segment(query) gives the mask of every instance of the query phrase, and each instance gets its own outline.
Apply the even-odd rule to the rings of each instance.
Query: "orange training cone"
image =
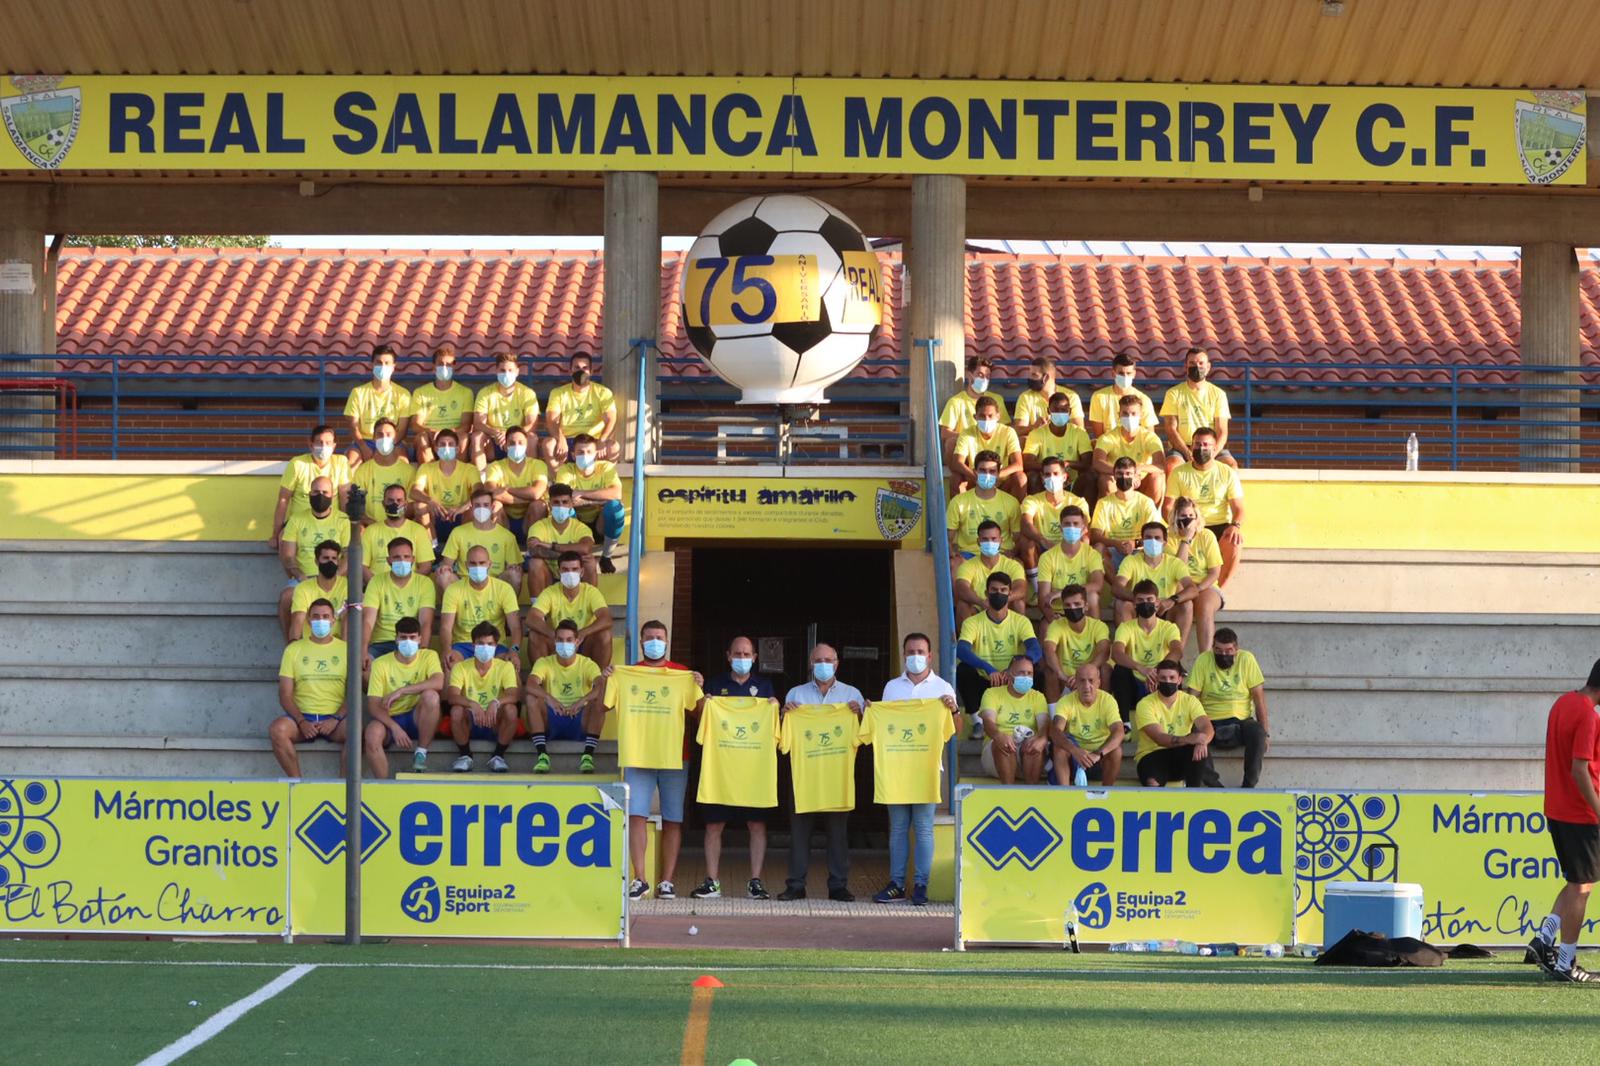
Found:
[[[696,979],[693,983],[692,987],[699,988],[709,988],[713,989],[725,987],[723,982],[711,975],[705,975]]]

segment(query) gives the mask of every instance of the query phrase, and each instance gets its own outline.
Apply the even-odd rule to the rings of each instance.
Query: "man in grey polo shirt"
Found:
[[[826,827],[829,899],[850,903],[855,897],[848,889],[849,856],[847,831],[849,811],[791,814],[791,839],[787,887],[777,898],[782,902],[805,898],[812,831],[816,820],[821,819]],[[811,679],[788,690],[783,709],[784,713],[805,705],[844,703],[858,716],[864,711],[866,701],[859,690],[836,679],[838,656],[832,645],[819,643],[811,650]]]

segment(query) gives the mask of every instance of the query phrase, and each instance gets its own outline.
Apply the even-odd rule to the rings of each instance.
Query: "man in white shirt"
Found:
[[[956,693],[950,682],[934,672],[931,665],[931,642],[924,633],[914,632],[906,636],[903,645],[905,671],[885,684],[883,701],[922,699],[941,699],[953,713],[956,709]]]

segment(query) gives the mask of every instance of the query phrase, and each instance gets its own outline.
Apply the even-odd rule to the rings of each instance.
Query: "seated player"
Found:
[[[1069,584],[1060,592],[1061,616],[1049,624],[1041,644],[1044,655],[1046,695],[1054,703],[1070,685],[1080,667],[1090,666],[1099,672],[1101,685],[1109,684],[1110,673],[1110,631],[1105,622],[1087,612],[1087,592],[1081,584]]]
[[[1213,751],[1242,748],[1244,752],[1243,788],[1254,788],[1259,781],[1264,757],[1271,745],[1264,677],[1255,656],[1239,647],[1239,638],[1234,630],[1225,627],[1217,630],[1214,648],[1198,656],[1186,688],[1200,700],[1215,733],[1210,746]],[[1206,785],[1220,787],[1220,780],[1207,779]]]
[[[537,658],[552,654],[555,637],[554,623],[566,619],[578,625],[578,638],[581,650],[603,670],[611,666],[613,638],[612,634],[613,618],[603,595],[596,586],[583,583],[581,571],[582,561],[575,551],[563,552],[558,562],[558,583],[548,587],[531,603],[528,614],[528,626],[533,656]]]
[[[514,657],[522,639],[522,629],[516,592],[509,584],[491,575],[488,551],[481,546],[474,546],[467,553],[466,580],[457,580],[446,589],[440,603],[440,632],[442,641],[448,641],[444,662],[447,669],[474,654],[472,632],[478,626],[488,623],[499,633],[509,633],[508,643],[499,650],[500,654]]]
[[[372,433],[373,456],[356,467],[353,477],[353,484],[365,491],[367,502],[362,521],[363,526],[382,521],[385,517],[384,508],[385,491],[391,486],[399,486],[408,494],[415,476],[415,468],[397,446],[397,431],[395,423],[387,418],[380,418],[374,425]]]
[[[345,514],[335,509],[333,484],[326,476],[313,480],[308,511],[287,520],[278,544],[279,559],[288,580],[279,598],[278,613],[281,628],[288,640],[290,611],[295,587],[302,581],[318,573],[316,551],[318,545],[330,541],[341,546],[350,541],[350,523]]]
[[[396,360],[394,347],[385,343],[374,350],[372,361],[372,381],[354,387],[348,398],[344,410],[352,440],[346,456],[352,468],[375,457],[374,430],[378,419],[389,420],[397,430],[396,439],[404,439],[411,407],[410,392],[392,381]]]
[[[416,459],[421,463],[433,462],[436,457],[433,447],[434,437],[439,430],[450,429],[456,433],[458,441],[470,439],[473,415],[474,393],[470,388],[454,380],[456,356],[454,345],[446,341],[434,350],[433,356],[434,380],[412,391],[410,429],[415,445]]]
[[[993,453],[998,456],[1000,465],[997,474],[999,487],[1020,501],[1026,494],[1021,447],[1014,430],[1000,421],[1001,405],[991,397],[983,396],[976,401],[974,426],[958,435],[951,457],[951,475],[954,492],[960,493],[975,483],[976,474],[972,464],[980,453]]]
[[[972,428],[976,420],[976,402],[986,396],[995,401],[1002,423],[1008,419],[1001,397],[996,393],[988,391],[992,375],[992,363],[986,358],[979,357],[968,360],[964,386],[949,398],[942,409],[939,421],[941,445],[947,464],[959,435]]]
[[[1114,785],[1120,770],[1125,729],[1118,703],[1102,686],[1102,671],[1091,664],[1083,664],[1074,675],[1071,687],[1054,706],[1051,724],[1052,753],[1058,785],[1068,785],[1074,781],[1080,769],[1088,780],[1109,788]]]
[[[519,426],[506,431],[506,457],[491,464],[485,473],[485,482],[495,490],[495,500],[506,525],[519,545],[523,544],[529,522],[543,518],[547,510],[546,497],[549,486],[549,472],[545,462],[527,457],[528,436]]]
[[[512,427],[519,427],[527,433],[531,448],[537,445],[536,423],[540,412],[539,400],[533,389],[518,382],[519,359],[514,353],[501,353],[496,358],[495,381],[478,392],[474,404],[474,418],[471,439],[472,457],[480,472],[486,470],[489,462],[505,457],[506,431]]]
[[[1211,649],[1217,615],[1225,603],[1217,584],[1222,565],[1222,555],[1215,535],[1201,524],[1194,502],[1184,497],[1176,500],[1172,513],[1172,527],[1167,538],[1167,552],[1182,561],[1187,568],[1194,595],[1194,627],[1199,652]]]
[[[1015,555],[1015,539],[1019,526],[1020,504],[1011,494],[998,491],[999,456],[986,450],[974,458],[975,487],[956,495],[947,505],[946,522],[953,570],[978,553],[978,527],[987,519],[1000,525],[1002,536],[1002,552]]]
[[[592,380],[590,355],[580,352],[573,355],[569,362],[570,383],[556,387],[549,394],[546,411],[546,435],[540,446],[545,463],[556,465],[566,462],[570,451],[569,441],[581,434],[596,439],[598,459],[614,463],[621,458],[620,446],[615,438],[617,410],[612,390]]]
[[[1001,555],[1002,533],[999,524],[988,519],[980,524],[978,532],[978,555],[964,562],[956,569],[953,581],[955,615],[958,623],[985,609],[988,574],[996,572],[1004,573],[1010,581],[1010,608],[1016,611],[1025,611],[1028,587],[1021,565],[1015,560]]]
[[[576,551],[582,560],[585,584],[597,584],[599,571],[593,555],[593,531],[576,518],[573,491],[569,486],[557,482],[549,490],[550,515],[535,522],[529,527],[526,538],[527,572],[527,588],[530,598],[535,598],[556,579],[558,558],[566,551]]]
[[[1166,391],[1160,413],[1163,431],[1169,443],[1166,458],[1166,468],[1169,473],[1179,465],[1191,459],[1190,443],[1198,428],[1208,427],[1216,431],[1214,457],[1222,464],[1234,468],[1237,464],[1226,448],[1231,413],[1226,395],[1218,386],[1207,380],[1211,367],[1211,355],[1202,347],[1190,347],[1185,354],[1186,378]]]
[[[1044,695],[1034,688],[1034,664],[1025,654],[1012,657],[1007,669],[1009,680],[1006,685],[988,688],[981,699],[979,714],[986,739],[981,758],[985,773],[998,778],[1003,786],[1016,783],[1020,766],[1022,784],[1036,784],[1040,781],[1050,745],[1047,733],[1048,711]]]
[[[499,629],[491,622],[480,622],[471,630],[472,654],[450,668],[446,697],[449,707],[451,733],[460,753],[452,764],[452,771],[460,773],[470,772],[475,767],[470,747],[471,739],[491,740],[496,745],[487,766],[492,773],[506,773],[510,768],[504,756],[517,731],[521,687],[516,667],[498,646]]]
[[[1068,488],[1080,496],[1093,494],[1095,481],[1092,474],[1093,444],[1082,427],[1082,415],[1075,395],[1069,392],[1059,392],[1050,399],[1046,422],[1026,435],[1023,447],[1024,469],[1031,487],[1040,476],[1043,459],[1053,456],[1062,460],[1066,467],[1069,480]]]
[[[1158,592],[1157,615],[1177,624],[1181,639],[1185,641],[1193,618],[1193,601],[1195,594],[1186,563],[1167,552],[1165,525],[1158,521],[1145,523],[1141,530],[1141,550],[1126,557],[1113,580],[1113,593],[1116,598],[1115,620],[1118,624],[1128,621],[1133,615],[1133,589],[1144,581],[1154,582]]]
[[[1039,662],[1043,655],[1031,623],[1023,613],[1010,609],[1010,580],[1004,573],[994,572],[987,579],[985,610],[966,619],[959,628],[957,648],[958,663],[956,685],[964,711],[977,715],[984,692],[991,687],[1008,685],[1010,681],[1009,665],[1017,655],[1026,654],[1031,662]]]
[[[423,576],[431,576],[435,555],[429,532],[406,516],[408,491],[397,485],[391,485],[384,489],[381,499],[383,519],[365,527],[361,535],[364,578],[369,581],[377,574],[387,571],[388,544],[398,538],[404,538],[412,544],[414,572]]]
[[[1159,594],[1154,582],[1145,579],[1134,586],[1134,618],[1118,625],[1114,631],[1111,651],[1113,664],[1112,691],[1120,707],[1132,707],[1149,692],[1154,690],[1156,682],[1155,670],[1158,663],[1168,659],[1181,661],[1183,645],[1176,624],[1157,617]]]
[[[580,434],[570,439],[571,461],[560,467],[555,474],[556,481],[570,488],[579,521],[588,526],[599,543],[598,568],[600,573],[614,573],[616,568],[610,557],[614,545],[624,532],[626,516],[621,499],[621,482],[614,463],[598,459],[598,441],[586,434]]]
[[[470,522],[457,525],[440,553],[434,579],[442,592],[460,578],[460,572],[465,566],[467,554],[472,548],[481,547],[488,553],[491,575],[504,581],[514,589],[521,588],[523,575],[521,546],[511,531],[495,520],[495,489],[488,485],[479,483],[470,490]]]
[[[1084,589],[1088,616],[1101,618],[1100,595],[1104,582],[1104,559],[1100,551],[1089,545],[1087,512],[1076,504],[1069,504],[1061,510],[1059,517],[1060,543],[1044,553],[1039,562],[1038,577],[1039,587],[1038,600],[1043,622],[1047,627],[1058,615],[1058,597],[1066,587],[1077,585]]]
[[[1026,441],[1032,432],[1047,424],[1047,415],[1055,396],[1064,396],[1070,417],[1069,424],[1082,427],[1084,419],[1080,400],[1073,391],[1057,384],[1054,359],[1039,357],[1031,360],[1027,387],[1014,402],[1012,423],[1020,441]]]
[[[1137,370],[1137,359],[1129,353],[1120,353],[1112,359],[1113,383],[1094,392],[1086,415],[1088,434],[1092,441],[1117,428],[1121,399],[1130,395],[1139,399],[1141,404],[1140,426],[1153,430],[1157,428],[1158,422],[1153,402],[1149,396],[1134,386]]]
[[[268,544],[273,551],[278,550],[286,524],[309,513],[311,509],[310,498],[315,480],[326,479],[328,486],[323,490],[337,497],[338,508],[342,513],[353,477],[349,463],[345,455],[335,455],[335,434],[331,427],[319,424],[310,432],[310,451],[289,460],[280,479],[280,486]]]
[[[435,548],[442,546],[471,507],[469,496],[472,488],[478,483],[478,472],[473,466],[458,460],[458,438],[453,430],[443,429],[434,434],[433,443],[436,460],[422,465],[417,471],[412,484],[411,496],[415,518],[429,533]]]
[[[344,705],[346,686],[346,644],[334,637],[334,607],[327,599],[317,599],[307,608],[308,635],[288,645],[281,656],[278,680],[278,698],[283,714],[272,722],[267,733],[275,756],[286,777],[298,779],[301,775],[296,743],[324,741],[341,745],[345,744]]]
[[[292,591],[289,612],[289,622],[286,642],[291,643],[304,637],[306,613],[311,603],[319,599],[326,599],[335,604],[335,636],[343,637],[343,613],[348,600],[348,582],[343,572],[343,553],[340,544],[328,539],[315,547],[316,570],[314,575],[299,582]]]
[[[1217,542],[1221,553],[1222,567],[1217,586],[1224,585],[1239,563],[1242,550],[1243,491],[1236,468],[1222,462],[1217,456],[1217,433],[1208,426],[1195,430],[1189,461],[1175,467],[1167,478],[1167,497],[1180,496],[1194,501],[1201,520]]]
[[[1125,457],[1115,463],[1112,491],[1101,496],[1096,504],[1090,525],[1091,541],[1103,553],[1105,568],[1111,574],[1118,572],[1123,558],[1137,551],[1136,536],[1146,523],[1160,520],[1159,511],[1150,499],[1135,489],[1137,463]]]
[[[1095,442],[1093,468],[1101,480],[1097,490],[1103,495],[1111,492],[1114,487],[1116,466],[1123,457],[1134,462],[1133,474],[1141,492],[1158,505],[1162,502],[1165,483],[1165,469],[1162,463],[1163,448],[1155,432],[1140,426],[1140,400],[1133,396],[1125,396],[1119,402],[1119,415],[1117,428],[1101,435]]]
[[[1042,491],[1029,496],[1022,503],[1020,509],[1020,526],[1017,542],[1018,554],[1031,583],[1036,583],[1039,557],[1061,542],[1060,512],[1069,505],[1079,507],[1086,516],[1090,510],[1087,501],[1068,490],[1067,465],[1059,457],[1049,456],[1040,465]]]
[[[579,773],[591,775],[596,770],[594,757],[605,716],[602,696],[605,683],[600,666],[579,651],[579,626],[570,619],[560,619],[554,625],[553,653],[536,659],[530,671],[526,683],[525,711],[528,728],[536,753],[533,773],[546,774],[552,768],[546,745],[549,740],[583,740],[584,749],[579,761]]]
[[[406,616],[392,624],[395,635],[394,649],[373,661],[368,683],[366,709],[368,721],[364,728],[364,753],[375,777],[382,779],[390,776],[386,749],[392,745],[403,751],[412,751],[411,770],[417,773],[426,772],[427,752],[440,723],[445,677],[437,654],[428,648],[420,619]],[[424,580],[420,586],[432,590]]]
[[[410,618],[419,622],[421,638],[425,646],[431,646],[437,594],[433,585],[426,577],[415,574],[412,542],[405,538],[396,538],[388,544],[385,571],[377,575],[364,589],[362,614],[363,642],[369,662],[395,650],[399,621]]]
[[[1181,663],[1173,659],[1166,659],[1155,665],[1156,690],[1139,701],[1133,715],[1133,728],[1137,739],[1136,772],[1140,783],[1146,787],[1165,787],[1170,781],[1183,780],[1188,787],[1203,787],[1207,777],[1215,777],[1208,746],[1215,732],[1199,700],[1181,688],[1185,674]]]

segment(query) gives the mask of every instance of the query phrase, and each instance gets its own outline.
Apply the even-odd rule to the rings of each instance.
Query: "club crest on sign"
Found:
[[[1586,102],[1582,93],[1549,90],[1534,92],[1536,102],[1517,101],[1515,107],[1516,142],[1522,168],[1528,181],[1535,184],[1550,184],[1564,175],[1581,156],[1586,144]]]
[[[922,513],[923,504],[918,493],[918,486],[915,482],[895,480],[886,487],[877,487],[874,498],[874,515],[880,534],[885,540],[899,541],[905,538],[915,526]]]
[[[13,143],[31,164],[40,169],[58,169],[64,162],[80,128],[82,96],[78,87],[60,87],[64,77],[59,75],[11,75],[0,89],[0,116]]]

